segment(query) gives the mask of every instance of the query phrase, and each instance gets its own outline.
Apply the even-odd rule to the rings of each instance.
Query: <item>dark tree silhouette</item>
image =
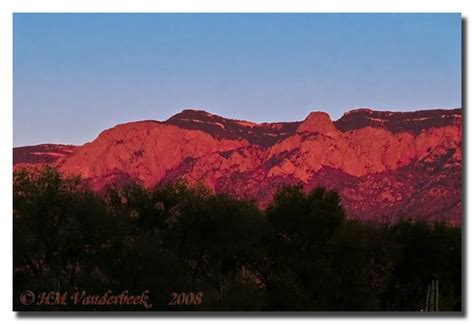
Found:
[[[70,292],[85,290],[98,294],[111,290],[118,293],[126,289],[136,295],[148,289],[153,310],[225,310],[400,311],[418,311],[424,307],[427,286],[434,279],[439,281],[440,311],[459,311],[462,303],[462,278],[461,229],[441,223],[434,224],[405,220],[390,225],[366,223],[346,218],[337,193],[320,187],[306,193],[301,186],[281,187],[265,211],[260,210],[253,201],[214,193],[203,187],[189,187],[183,182],[163,184],[150,189],[137,185],[110,189],[100,193],[91,192],[79,178],[64,177],[54,169],[46,168],[15,171],[13,192],[14,270],[14,309],[19,310],[146,310],[142,306],[58,305],[46,308],[35,304],[24,306],[19,301],[19,296],[24,290]],[[202,294],[201,302],[190,305],[169,305],[172,292]]]

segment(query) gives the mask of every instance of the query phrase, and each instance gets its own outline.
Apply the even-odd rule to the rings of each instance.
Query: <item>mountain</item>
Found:
[[[41,144],[41,145],[18,147],[13,149],[13,164],[16,169],[23,167],[43,165],[54,165],[58,160],[62,160],[67,157],[73,154],[76,147],[72,145],[48,144]]]
[[[218,192],[226,192],[236,196],[254,198],[262,208],[266,206],[280,185],[300,183],[307,189],[320,185],[337,190],[349,217],[365,220],[388,221],[402,217],[424,219],[429,221],[442,220],[457,224],[461,223],[462,141],[462,109],[445,110],[441,109],[410,112],[374,111],[366,108],[348,111],[334,123],[325,112],[312,112],[301,122],[261,123],[229,119],[199,110],[185,110],[164,121],[144,121],[122,124],[104,131],[93,141],[77,147],[56,145],[14,148],[14,168],[38,164],[51,164],[67,175],[81,175],[94,190],[101,190],[110,185],[123,185],[133,182],[140,182],[146,186],[181,179],[191,184],[200,183]]]

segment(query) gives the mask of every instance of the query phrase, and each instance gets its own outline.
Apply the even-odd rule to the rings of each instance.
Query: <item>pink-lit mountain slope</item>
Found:
[[[191,184],[202,183],[213,190],[256,199],[260,206],[266,206],[280,185],[300,183],[308,190],[319,185],[338,190],[343,204],[349,217],[367,220],[384,221],[402,217],[425,219],[430,221],[442,220],[457,224],[461,223],[462,141],[462,109],[427,110],[412,112],[373,111],[369,109],[350,110],[334,123],[325,112],[312,112],[302,122],[260,123],[229,119],[198,110],[185,110],[162,122],[154,121],[131,122],[105,130],[93,141],[78,147],[55,145],[14,148],[14,168],[39,164],[51,164],[67,175],[80,175],[94,190],[100,190],[109,185],[122,185],[132,182],[140,182],[146,186],[181,179]]]

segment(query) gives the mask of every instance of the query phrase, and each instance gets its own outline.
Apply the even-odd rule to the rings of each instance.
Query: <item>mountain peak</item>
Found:
[[[370,114],[374,112],[375,111],[369,108],[355,108],[357,109],[352,109],[344,113],[343,116],[352,115],[350,114],[359,113],[365,113]]]
[[[425,129],[460,124],[462,120],[462,109],[436,109],[413,111],[380,111],[363,108],[351,110],[343,114],[343,116],[334,122],[335,126],[340,130],[344,132],[356,129],[360,129],[366,127],[384,128],[392,132],[408,132],[417,134]]]
[[[185,109],[169,118],[168,120],[190,119],[207,119],[216,117],[220,117],[218,116],[210,113],[204,110],[188,108],[189,109]]]
[[[310,113],[306,118],[299,126],[297,130],[299,132],[315,132],[323,134],[333,134],[338,132],[332,121],[327,113],[319,111],[315,111]]]
[[[186,108],[188,109],[183,109],[181,113],[193,113],[207,115],[214,115],[202,109],[192,108]]]

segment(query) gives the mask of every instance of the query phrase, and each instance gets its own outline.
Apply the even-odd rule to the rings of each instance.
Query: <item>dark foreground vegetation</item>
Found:
[[[259,210],[253,202],[210,192],[203,188],[189,188],[180,183],[160,186],[150,191],[138,186],[110,190],[99,195],[86,189],[78,178],[64,178],[53,169],[14,172],[14,306],[16,310],[72,310],[195,311],[199,310],[236,311],[419,311],[425,307],[428,286],[433,279],[439,280],[439,310],[444,311],[459,311],[461,307],[461,229],[440,224],[429,224],[405,220],[395,224],[368,224],[345,218],[337,193],[318,188],[306,194],[299,186],[281,188],[266,211]],[[128,290],[129,295],[140,295],[148,289],[150,309],[142,305],[100,305],[100,298],[92,304],[74,303],[72,295],[85,291],[87,295],[103,296],[109,289],[114,296]],[[45,301],[42,292],[60,292],[56,297],[49,297],[47,305],[37,304]],[[35,294],[35,301],[21,293],[28,290]]]

